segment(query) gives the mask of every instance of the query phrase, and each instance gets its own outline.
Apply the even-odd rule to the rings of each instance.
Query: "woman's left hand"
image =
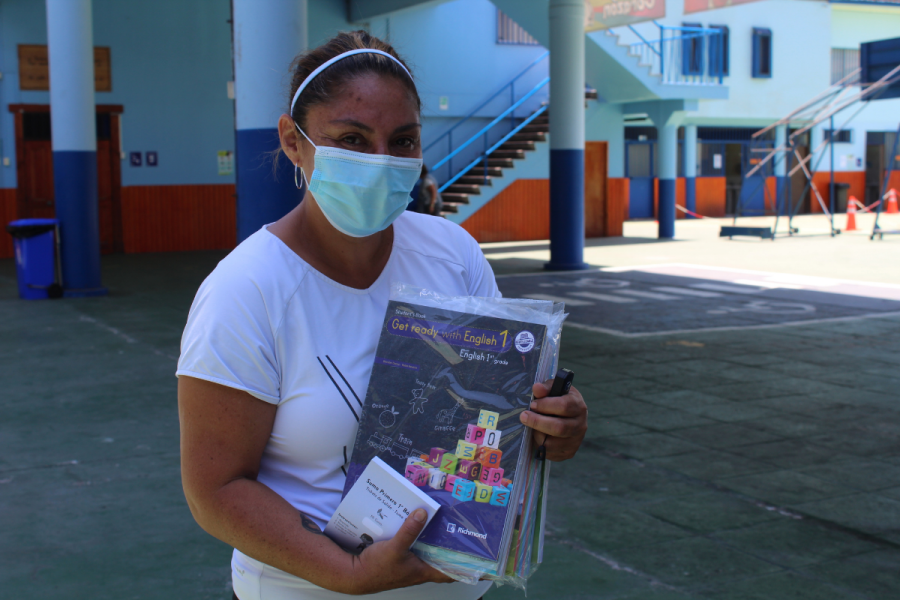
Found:
[[[572,458],[578,450],[587,431],[587,408],[581,393],[573,386],[566,395],[555,397],[548,397],[553,381],[549,379],[547,382],[534,384],[533,389],[534,399],[529,410],[520,413],[520,422],[534,429],[536,444],[545,446],[547,460],[560,461]]]

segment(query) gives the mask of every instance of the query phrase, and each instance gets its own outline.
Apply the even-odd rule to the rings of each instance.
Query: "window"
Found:
[[[852,143],[852,130],[842,129],[834,131],[834,143]],[[833,129],[824,129],[824,139],[827,143],[831,141]]]
[[[703,71],[703,48],[704,38],[700,31],[682,31],[682,75],[702,75]],[[701,23],[681,23],[684,28],[702,28]]]
[[[724,25],[710,25],[708,28],[718,30],[718,34],[710,36],[709,57],[709,75],[712,77],[725,76],[729,76],[729,28]]]
[[[858,71],[860,67],[860,52],[858,48],[847,49],[831,48],[831,83],[832,85],[844,80],[843,85],[854,85],[859,83],[859,72],[851,76],[854,71]]]
[[[540,45],[539,42],[530,35],[513,20],[498,9],[497,12],[497,44],[524,45]]]
[[[760,28],[753,28],[752,63],[752,77],[757,78],[772,78],[772,33],[770,29]]]

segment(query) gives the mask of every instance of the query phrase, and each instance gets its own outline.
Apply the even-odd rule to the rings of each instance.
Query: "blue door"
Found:
[[[629,219],[654,218],[654,212],[653,200],[654,192],[655,142],[626,142],[626,159],[625,163],[626,175],[630,180],[629,203]]]
[[[754,149],[762,150],[770,148],[765,145],[750,143],[743,143],[741,150],[742,171],[745,175],[742,181],[739,204],[739,214],[748,216],[761,215],[765,214],[766,198],[766,179],[771,173],[771,161],[758,170],[751,176],[747,178],[746,174],[766,156],[766,152],[754,151]]]

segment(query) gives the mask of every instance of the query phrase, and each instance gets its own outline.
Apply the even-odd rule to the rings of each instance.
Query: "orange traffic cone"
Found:
[[[900,212],[900,208],[898,206],[897,191],[893,188],[888,191],[887,196],[887,200],[886,213],[896,213]]]
[[[854,196],[850,196],[848,201],[847,212],[846,210],[847,218],[847,223],[844,231],[856,231],[857,229],[855,217],[857,212],[857,200]]]

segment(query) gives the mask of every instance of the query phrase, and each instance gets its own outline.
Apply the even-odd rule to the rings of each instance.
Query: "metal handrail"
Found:
[[[536,118],[547,110],[548,106],[544,105],[538,110],[526,119],[519,125],[476,159],[469,164],[458,173],[440,187],[438,191],[442,192],[464,175],[480,161],[485,160],[485,168],[487,168],[486,163],[487,157]]]
[[[470,145],[479,137],[485,134],[508,115],[514,111],[551,81],[549,77],[545,77],[541,82],[536,85],[533,89],[507,109],[456,149],[432,166],[430,170],[435,171],[449,161],[464,149]]]
[[[659,40],[649,41],[630,25],[628,27],[643,41],[630,45],[630,53],[638,57],[640,62],[650,66],[651,74],[660,76],[662,82],[676,84],[722,84],[724,75],[721,60],[724,49],[721,45],[724,39],[721,30],[717,28],[665,26],[653,20],[659,31]],[[705,42],[699,58],[699,69],[695,70],[686,68],[692,58],[685,47],[691,45],[690,40],[709,40],[708,44],[719,44],[718,65],[710,63],[711,58],[705,50]]]
[[[522,77],[536,65],[550,55],[550,51],[546,51],[536,59],[523,70],[471,112],[424,148],[423,152],[426,152],[444,138],[450,136],[455,129],[477,114],[481,110],[508,88],[514,93],[514,85],[516,81]]]
[[[628,29],[632,31],[638,38],[652,50],[656,52],[659,56],[659,51],[654,48],[651,42],[644,38],[639,31],[629,24],[627,25]]]

